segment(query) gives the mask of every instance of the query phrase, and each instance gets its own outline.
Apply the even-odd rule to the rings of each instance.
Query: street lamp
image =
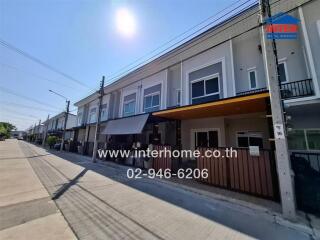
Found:
[[[62,152],[64,143],[65,139],[65,136],[66,128],[69,112],[69,110],[70,100],[66,99],[68,98],[52,90],[49,90],[49,92],[50,92],[65,99],[66,101],[66,109],[65,116],[64,127],[63,131],[62,140],[60,148],[60,152],[61,150]]]

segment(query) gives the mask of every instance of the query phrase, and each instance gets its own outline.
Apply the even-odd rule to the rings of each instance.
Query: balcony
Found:
[[[304,79],[306,80],[301,80],[292,82],[282,83],[280,88],[281,92],[281,97],[286,100],[289,99],[313,96],[314,94],[312,79]],[[241,96],[253,94],[262,92],[267,90],[267,88],[258,88],[260,89],[255,89],[247,91],[239,92],[238,91],[237,96]]]
[[[281,84],[281,93],[282,99],[289,99],[298,98],[302,97],[313,96],[314,94],[312,79],[304,79],[306,80],[301,80],[292,82],[284,83]]]

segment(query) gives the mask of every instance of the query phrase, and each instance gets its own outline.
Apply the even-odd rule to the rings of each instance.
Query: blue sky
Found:
[[[20,129],[25,129],[41,119],[45,120],[48,114],[54,115],[63,110],[65,106],[64,100],[50,93],[49,88],[68,97],[72,103],[88,95],[93,88],[97,88],[102,75],[109,76],[117,72],[122,68],[193,26],[235,2],[230,0],[130,0],[132,1],[109,0],[0,0],[0,38],[7,42],[91,87],[84,87],[56,73],[1,45],[0,46],[0,121],[9,121],[13,123]],[[126,37],[117,30],[115,20],[116,11],[121,8],[126,8],[132,13],[136,22],[136,30],[134,36]],[[37,100],[37,103],[5,92],[10,91]],[[72,105],[71,110],[76,109]]]

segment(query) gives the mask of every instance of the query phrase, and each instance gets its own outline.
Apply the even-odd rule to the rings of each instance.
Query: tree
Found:
[[[5,122],[0,122],[0,136],[4,136],[5,138],[9,138],[10,136],[10,134],[12,130],[16,130],[16,128],[13,124]]]

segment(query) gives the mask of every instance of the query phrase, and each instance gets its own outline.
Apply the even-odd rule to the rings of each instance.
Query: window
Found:
[[[250,146],[259,146],[262,150],[263,146],[263,140],[262,133],[256,132],[238,132],[237,135],[237,139],[238,147],[247,148]]]
[[[81,112],[78,113],[77,121],[77,125],[80,126],[82,123],[82,119],[83,113]]]
[[[250,89],[256,89],[257,87],[256,72],[256,70],[250,70],[248,71],[249,81]]]
[[[219,78],[220,77],[216,76],[215,77],[211,76],[212,77],[206,77],[205,79],[201,80],[196,80],[191,82],[191,93],[192,103],[197,104],[195,103],[200,103],[212,100],[219,99]]]
[[[159,110],[160,106],[160,92],[156,92],[145,96],[144,99],[144,112],[150,112],[154,111]]]
[[[288,132],[288,146],[290,150],[320,150],[320,129],[295,129]]]
[[[204,131],[206,130],[198,130],[200,131],[195,131],[194,135],[195,143],[195,148],[202,147],[218,147],[219,143],[218,142],[218,131],[214,130]]]
[[[103,121],[107,120],[108,116],[107,108],[107,104],[103,104],[101,105],[100,120]]]
[[[288,81],[287,69],[286,64],[285,62],[281,62],[280,64],[279,62],[278,69],[278,75],[279,73],[281,83],[284,83]]]
[[[89,123],[93,123],[96,122],[96,111],[97,111],[96,107],[94,108],[92,108],[89,113]]]
[[[135,100],[132,100],[124,102],[123,109],[123,114],[124,118],[126,116],[130,116],[135,114],[135,106],[136,102]]]

